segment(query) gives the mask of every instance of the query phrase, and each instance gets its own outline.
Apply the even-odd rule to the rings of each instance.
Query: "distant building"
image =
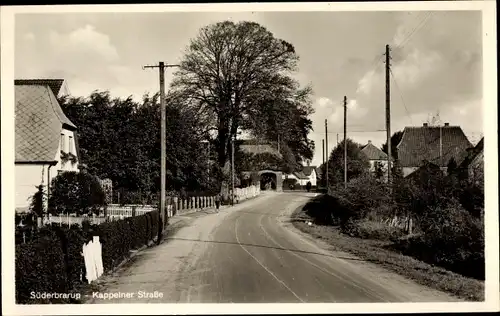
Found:
[[[318,178],[318,174],[316,166],[312,166],[308,165],[307,166],[303,166],[301,171],[294,172],[290,174],[287,174],[283,175],[283,180],[285,180],[287,184],[287,185],[292,183],[293,182],[301,186],[306,186],[308,182],[310,182],[312,187],[316,187],[317,185]]]
[[[31,196],[37,191],[37,186],[42,185],[47,189],[51,181],[58,173],[66,171],[78,171],[79,159],[76,127],[64,114],[56,98],[59,94],[65,80],[59,79],[57,80],[15,80],[15,191],[16,195],[15,202],[16,211],[26,211],[29,206]]]
[[[267,142],[256,139],[250,139],[246,140],[239,140],[239,149],[246,154],[255,155],[253,160],[250,164],[254,170],[244,170],[242,173],[245,181],[251,178],[251,173],[256,173],[260,179],[261,189],[269,187],[277,191],[282,191],[283,184],[282,173],[276,162],[277,161],[281,160],[282,156],[276,147]]]
[[[439,167],[442,171],[446,172],[446,167],[452,157],[454,158],[457,164],[461,163],[465,157],[468,148],[472,146],[463,131],[459,126],[451,126],[447,123],[442,126],[430,126],[425,122],[422,127],[405,127],[400,143],[397,145],[398,157],[399,162],[405,177],[421,167],[424,161],[430,163]]]
[[[482,138],[477,145],[468,149],[466,158],[462,161],[460,165],[458,166],[463,179],[468,179],[478,184],[483,184],[484,178],[484,138]]]
[[[379,148],[373,145],[371,141],[368,141],[368,144],[362,147],[361,148],[361,152],[368,158],[370,165],[370,172],[375,173],[379,165],[381,169],[385,175],[387,175],[388,155]]]

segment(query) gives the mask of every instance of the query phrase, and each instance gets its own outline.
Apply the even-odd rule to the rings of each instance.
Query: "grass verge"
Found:
[[[305,214],[303,209],[299,207],[292,215],[291,221],[295,227],[301,231],[309,234],[314,237],[322,240],[329,244],[336,250],[347,252],[355,255],[367,261],[375,263],[389,270],[391,270],[422,285],[451,294],[462,299],[469,301],[484,301],[484,282],[457,274],[436,266],[425,263],[416,259],[387,249],[393,242],[368,239],[364,239],[352,237],[342,234],[337,227],[317,225],[308,226],[304,221],[311,218]]]

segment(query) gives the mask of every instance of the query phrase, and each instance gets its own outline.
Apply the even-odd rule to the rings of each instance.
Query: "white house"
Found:
[[[283,175],[283,180],[286,180],[295,179],[297,184],[298,184],[302,186],[306,186],[309,181],[313,187],[317,185],[317,174],[316,167],[314,166],[304,166],[302,170],[303,171],[295,172],[291,173],[293,174],[287,174]]]
[[[22,212],[28,209],[33,195],[37,190],[37,186],[44,185],[44,191],[50,193],[50,184],[53,178],[63,171],[78,171],[78,164],[79,160],[76,127],[64,114],[56,98],[60,93],[64,80],[60,79],[34,79],[32,80],[15,80],[15,203],[16,211]]]

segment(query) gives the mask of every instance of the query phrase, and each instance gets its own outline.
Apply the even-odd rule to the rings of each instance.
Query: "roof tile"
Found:
[[[369,143],[361,149],[361,152],[365,154],[369,160],[387,160],[388,157],[386,153],[384,152],[379,148],[375,146],[371,143]]]
[[[51,161],[55,159],[60,140],[60,135],[62,128],[62,124],[66,124],[73,128],[77,127],[64,115],[51,88],[47,85],[37,85],[31,84],[25,85],[16,80],[15,93],[15,147],[16,153],[15,158],[16,162]]]
[[[430,127],[406,127],[401,140],[397,147],[399,160],[402,167],[413,167],[420,166],[424,160],[426,160],[437,165],[446,166],[452,157],[456,160],[457,164],[460,164],[464,157],[463,152],[472,146],[460,127],[458,126],[446,126],[440,127],[432,126]],[[442,160],[440,156],[440,137],[442,145]]]

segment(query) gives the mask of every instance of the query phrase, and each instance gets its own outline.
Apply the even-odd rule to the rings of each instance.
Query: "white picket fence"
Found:
[[[112,221],[134,216],[140,216],[156,209],[156,207],[151,205],[126,205],[110,204],[106,206],[107,219],[104,215],[98,216],[80,216],[68,215],[50,216],[44,220],[45,224],[53,223],[66,224],[72,225],[77,224],[81,225],[84,220],[88,220],[93,224],[99,224],[108,220]],[[190,212],[213,208],[215,207],[215,196],[202,196],[200,197],[190,197],[186,199],[181,199],[177,197],[169,198],[167,202],[167,216],[170,217]],[[235,188],[235,202],[238,203],[248,199],[253,198],[259,195],[261,191],[259,186],[252,186],[244,188]]]
[[[243,188],[237,188],[235,189],[235,193],[237,201],[243,201],[247,199],[255,197],[260,194],[260,187],[254,185],[249,187]]]

